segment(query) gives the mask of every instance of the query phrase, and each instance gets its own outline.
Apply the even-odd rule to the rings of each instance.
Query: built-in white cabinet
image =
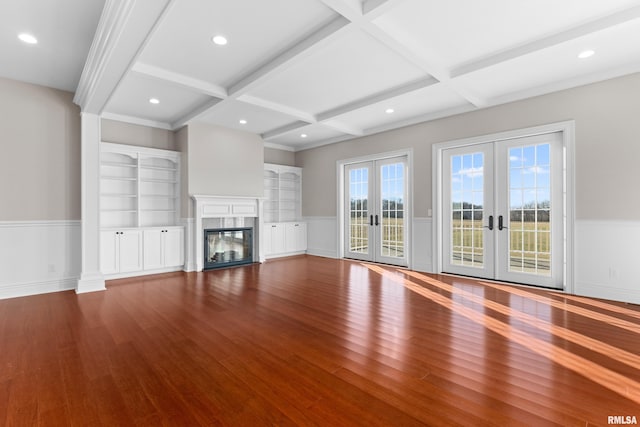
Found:
[[[307,246],[307,228],[306,223],[300,221],[301,215],[301,202],[302,168],[284,165],[264,164],[264,197],[263,212],[264,218],[263,249],[267,258],[292,255],[305,253]]]
[[[184,234],[183,227],[168,227],[164,228],[143,229],[143,269],[148,270],[165,269],[163,268],[183,266],[184,262],[184,248],[183,250]]]
[[[177,225],[180,208],[180,152],[104,142],[101,144],[100,177],[100,187],[101,263],[102,273],[113,278],[177,270],[181,269],[184,263],[184,228]]]
[[[305,253],[307,246],[307,227],[305,222],[286,222],[284,223],[264,223],[265,232],[263,233],[265,257],[270,258],[301,254]]]
[[[111,274],[128,273],[142,270],[143,263],[142,260],[142,231],[137,229],[124,229],[122,230],[105,230],[100,232],[101,260],[101,267],[103,274]]]
[[[301,253],[306,251],[307,247],[307,224],[303,222],[296,222],[292,223],[285,223],[285,248],[286,252],[290,252]]]

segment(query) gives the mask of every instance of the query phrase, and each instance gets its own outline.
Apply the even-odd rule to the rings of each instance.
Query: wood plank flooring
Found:
[[[358,262],[301,256],[244,267],[201,273],[177,273],[108,282],[108,291],[81,295],[70,292],[0,300],[0,425],[13,426],[253,426],[280,425],[357,426],[608,425],[610,416],[634,417],[640,423],[640,307],[565,295],[561,293],[416,272]]]

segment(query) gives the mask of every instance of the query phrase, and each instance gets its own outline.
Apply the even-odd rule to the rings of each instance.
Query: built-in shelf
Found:
[[[180,152],[117,144],[101,143],[101,213],[101,228],[165,226],[177,225],[179,206]]]
[[[264,221],[270,223],[293,221],[299,220],[301,216],[301,192],[302,168],[282,165],[264,164],[264,193],[265,201],[263,206],[264,216]]]

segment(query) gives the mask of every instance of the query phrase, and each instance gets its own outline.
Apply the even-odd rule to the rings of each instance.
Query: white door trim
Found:
[[[433,215],[432,230],[433,234],[432,253],[434,273],[439,273],[443,271],[442,234],[443,220],[443,184],[442,179],[443,161],[443,151],[447,149],[537,135],[561,131],[565,166],[565,185],[563,193],[566,208],[565,215],[565,261],[563,279],[564,292],[574,293],[574,282],[575,278],[574,265],[574,255],[575,237],[574,233],[575,213],[575,121],[571,120],[492,134],[437,143],[432,146],[432,197]]]
[[[413,269],[413,254],[411,250],[413,238],[412,232],[413,216],[413,199],[414,195],[413,176],[413,148],[408,149],[374,154],[345,159],[336,161],[337,185],[337,217],[337,255],[339,259],[344,258],[344,240],[345,236],[344,217],[346,208],[344,202],[345,166],[349,164],[386,159],[395,157],[406,156],[407,160],[408,173],[407,202],[406,211],[407,216],[406,221],[406,237],[409,241],[405,242],[407,248],[408,254],[407,258],[408,268]]]

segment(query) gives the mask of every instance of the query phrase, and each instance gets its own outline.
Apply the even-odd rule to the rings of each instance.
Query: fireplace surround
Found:
[[[190,235],[192,236],[193,259],[195,264],[195,271],[204,271],[205,267],[205,229],[219,229],[252,228],[253,245],[251,250],[252,262],[264,262],[264,257],[262,249],[261,234],[263,227],[262,213],[263,209],[263,197],[247,197],[192,195],[194,220]]]

